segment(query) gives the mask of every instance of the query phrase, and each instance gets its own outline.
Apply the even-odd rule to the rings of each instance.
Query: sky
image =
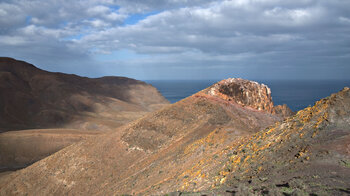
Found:
[[[124,76],[144,80],[185,79],[222,79],[232,77],[263,80],[276,79],[350,79],[350,0],[234,0],[230,1],[200,0],[33,0],[0,0],[0,55],[26,61],[48,71],[71,73],[90,77],[113,76]]]

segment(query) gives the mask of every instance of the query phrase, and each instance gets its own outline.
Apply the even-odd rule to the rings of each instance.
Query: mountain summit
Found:
[[[271,90],[266,85],[257,83],[257,82],[246,80],[239,78],[232,78],[223,80],[210,87],[208,94],[219,97],[225,100],[235,102],[243,106],[247,106],[258,110],[262,110],[270,112],[274,111],[273,110],[273,104],[271,96]]]
[[[247,107],[261,111],[265,111],[274,114],[280,115],[284,117],[288,117],[294,113],[285,105],[274,106],[271,95],[271,89],[264,84],[260,84],[254,81],[251,81],[239,78],[230,78],[221,81],[217,83],[205,90],[207,94],[224,100],[230,103],[236,103],[244,107]]]

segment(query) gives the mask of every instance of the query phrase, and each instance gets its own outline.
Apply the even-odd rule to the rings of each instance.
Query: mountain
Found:
[[[191,187],[194,179],[199,179],[205,185],[211,173],[204,173],[200,171],[206,159],[214,165],[216,157],[227,156],[220,152],[230,149],[232,143],[239,142],[242,137],[247,137],[275,123],[284,119],[287,114],[291,112],[287,107],[275,107],[272,102],[270,89],[265,85],[241,79],[227,79],[216,84],[174,104],[165,107],[117,129],[109,134],[99,135],[74,144],[24,169],[3,177],[0,181],[1,190],[0,194],[5,195],[17,194],[42,195],[53,194],[58,195],[67,194],[74,195],[83,194],[87,195],[156,194],[161,194],[177,190],[201,190],[200,187]],[[192,180],[187,182],[187,178]]]
[[[116,128],[170,103],[152,86],[143,82],[123,77],[104,77],[95,79],[60,73],[47,72],[25,62],[3,57],[0,60],[0,170],[11,170],[25,167],[75,142],[110,131],[114,131]]]
[[[68,74],[47,72],[25,62],[3,57],[0,60],[0,132],[14,130],[45,128],[63,128],[67,127],[71,128],[88,129],[112,129],[125,123],[140,117],[147,112],[155,110],[162,104],[168,104],[168,101],[152,86],[143,82],[128,78],[122,77],[105,77],[92,79]]]
[[[304,110],[299,111],[296,115],[276,124],[249,137],[243,138],[238,142],[231,143],[230,147],[222,151],[222,156],[217,160],[220,164],[216,164],[207,160],[201,165],[201,170],[213,174],[206,183],[200,182],[195,185],[203,189],[213,189],[213,187],[230,192],[238,192],[243,190],[250,193],[261,194],[269,192],[271,194],[277,193],[287,195],[350,195],[350,90],[347,86],[341,91],[317,102],[314,106],[305,108]],[[186,180],[196,182],[199,180],[191,177]],[[194,188],[193,183],[189,189]]]

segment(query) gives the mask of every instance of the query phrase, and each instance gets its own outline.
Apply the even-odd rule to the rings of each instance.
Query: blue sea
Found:
[[[275,105],[287,104],[293,111],[298,111],[310,105],[313,105],[317,101],[334,93],[338,92],[346,86],[350,87],[350,80],[300,80],[296,81],[288,80],[276,80],[264,81],[258,80],[259,83],[263,83],[267,85],[271,88],[272,94],[272,98]],[[166,97],[172,104],[195,93],[199,91],[208,87],[217,82],[218,81],[212,80],[148,80],[146,82],[151,84],[159,90],[165,98]]]

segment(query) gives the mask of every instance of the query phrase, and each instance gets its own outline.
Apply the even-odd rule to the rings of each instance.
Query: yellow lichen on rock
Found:
[[[319,128],[322,123],[329,120],[327,120],[328,118],[328,112],[325,112],[323,115],[318,118],[316,124],[315,122],[314,128]]]
[[[211,146],[215,144],[222,144],[225,140],[225,138],[222,134],[218,135],[220,132],[219,133],[219,128],[216,128],[215,130],[211,132],[204,138],[198,140],[189,145],[185,148],[184,153],[186,155],[188,155],[192,153],[198,149],[200,147],[207,148],[205,147]]]

